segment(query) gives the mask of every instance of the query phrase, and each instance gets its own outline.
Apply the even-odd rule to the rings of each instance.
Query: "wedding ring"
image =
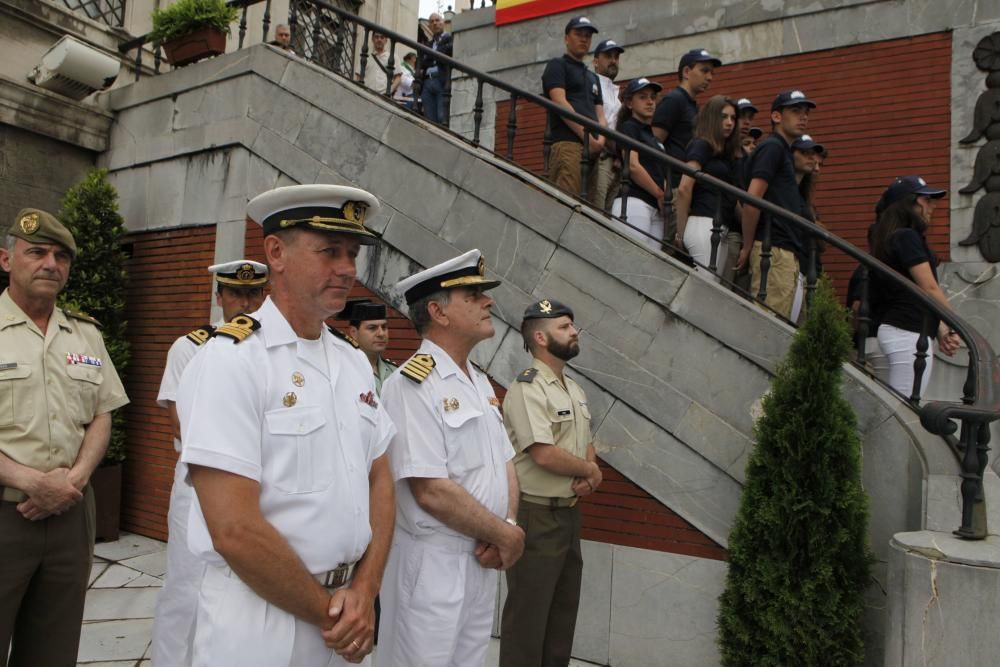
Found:
[[[352,640],[351,644],[358,650],[362,649],[361,648],[361,647],[356,640]]]

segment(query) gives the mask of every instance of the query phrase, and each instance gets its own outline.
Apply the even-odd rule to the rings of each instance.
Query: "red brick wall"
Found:
[[[124,471],[122,506],[122,524],[124,529],[159,539],[166,539],[166,517],[176,458],[168,413],[155,403],[168,349],[176,338],[207,322],[213,283],[205,268],[214,262],[215,226],[207,226],[160,232],[131,234],[126,241],[133,248],[128,264],[129,280],[126,303],[132,353],[126,384],[131,403],[126,407],[127,455]]]
[[[780,89],[800,88],[819,104],[810,119],[810,134],[831,152],[823,169],[817,193],[817,207],[823,221],[833,232],[865,250],[867,228],[873,221],[874,205],[882,191],[896,175],[919,174],[934,185],[946,188],[949,182],[951,33],[944,32],[835,49],[726,65],[717,69],[711,89],[699,98],[699,103],[716,94],[750,98],[761,110],[754,124],[769,133],[769,104]],[[514,161],[540,174],[545,119],[541,108],[521,101],[518,105]],[[928,241],[943,262],[949,259],[949,213],[946,203],[936,210]],[[828,251],[823,262],[842,294],[856,263],[838,251]],[[497,104],[497,148],[505,153],[509,101]],[[677,85],[675,72],[650,76],[668,89]]]

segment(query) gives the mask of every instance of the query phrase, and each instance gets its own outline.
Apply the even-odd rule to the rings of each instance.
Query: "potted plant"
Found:
[[[226,38],[230,33],[230,24],[236,20],[238,13],[236,8],[226,4],[225,0],[179,0],[165,8],[154,10],[152,15],[153,29],[149,36],[151,41],[162,45],[167,61],[176,68],[212,56],[225,53]]]
[[[74,235],[78,248],[67,285],[60,297],[60,306],[95,317],[101,323],[102,333],[109,356],[123,381],[130,356],[125,317],[126,257],[122,244],[126,231],[118,209],[118,193],[107,179],[107,170],[93,168],[83,180],[68,191],[63,198],[60,219]],[[102,462],[92,475],[90,482],[95,494],[97,539],[105,541],[118,539],[120,520],[122,465],[126,456],[124,410],[113,412],[110,442]]]

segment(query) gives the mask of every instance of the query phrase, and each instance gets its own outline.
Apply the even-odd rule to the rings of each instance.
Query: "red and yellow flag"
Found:
[[[608,2],[610,0],[496,0],[495,4],[496,10],[496,25],[502,25],[535,18],[569,11],[576,8]]]

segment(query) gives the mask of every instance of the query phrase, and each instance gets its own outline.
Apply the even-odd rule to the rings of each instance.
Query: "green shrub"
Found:
[[[68,284],[60,296],[60,306],[89,315],[101,323],[103,337],[110,357],[123,382],[130,357],[129,345],[126,335],[127,323],[125,319],[125,294],[127,279],[125,264],[127,257],[120,244],[126,233],[122,219],[118,212],[118,196],[116,190],[107,180],[107,170],[93,168],[82,181],[65,193],[59,218],[73,234],[78,247],[78,253],[72,264]],[[124,412],[119,410],[114,413],[111,439],[103,464],[121,463],[125,457]]]
[[[179,1],[161,9],[154,10],[152,15],[153,29],[150,35],[151,41],[160,42],[189,34],[206,25],[211,26],[230,35],[230,26],[238,17],[238,10],[226,4],[224,0],[177,0]]]
[[[766,667],[859,665],[863,659],[861,620],[872,560],[867,538],[868,500],[861,483],[861,448],[853,410],[841,394],[842,366],[851,348],[845,311],[839,306],[829,282],[824,280],[817,290],[805,324],[799,329],[763,403],[763,416],[755,423],[755,448],[750,457],[740,505],[729,542],[729,567],[718,619],[720,648],[725,666]]]

